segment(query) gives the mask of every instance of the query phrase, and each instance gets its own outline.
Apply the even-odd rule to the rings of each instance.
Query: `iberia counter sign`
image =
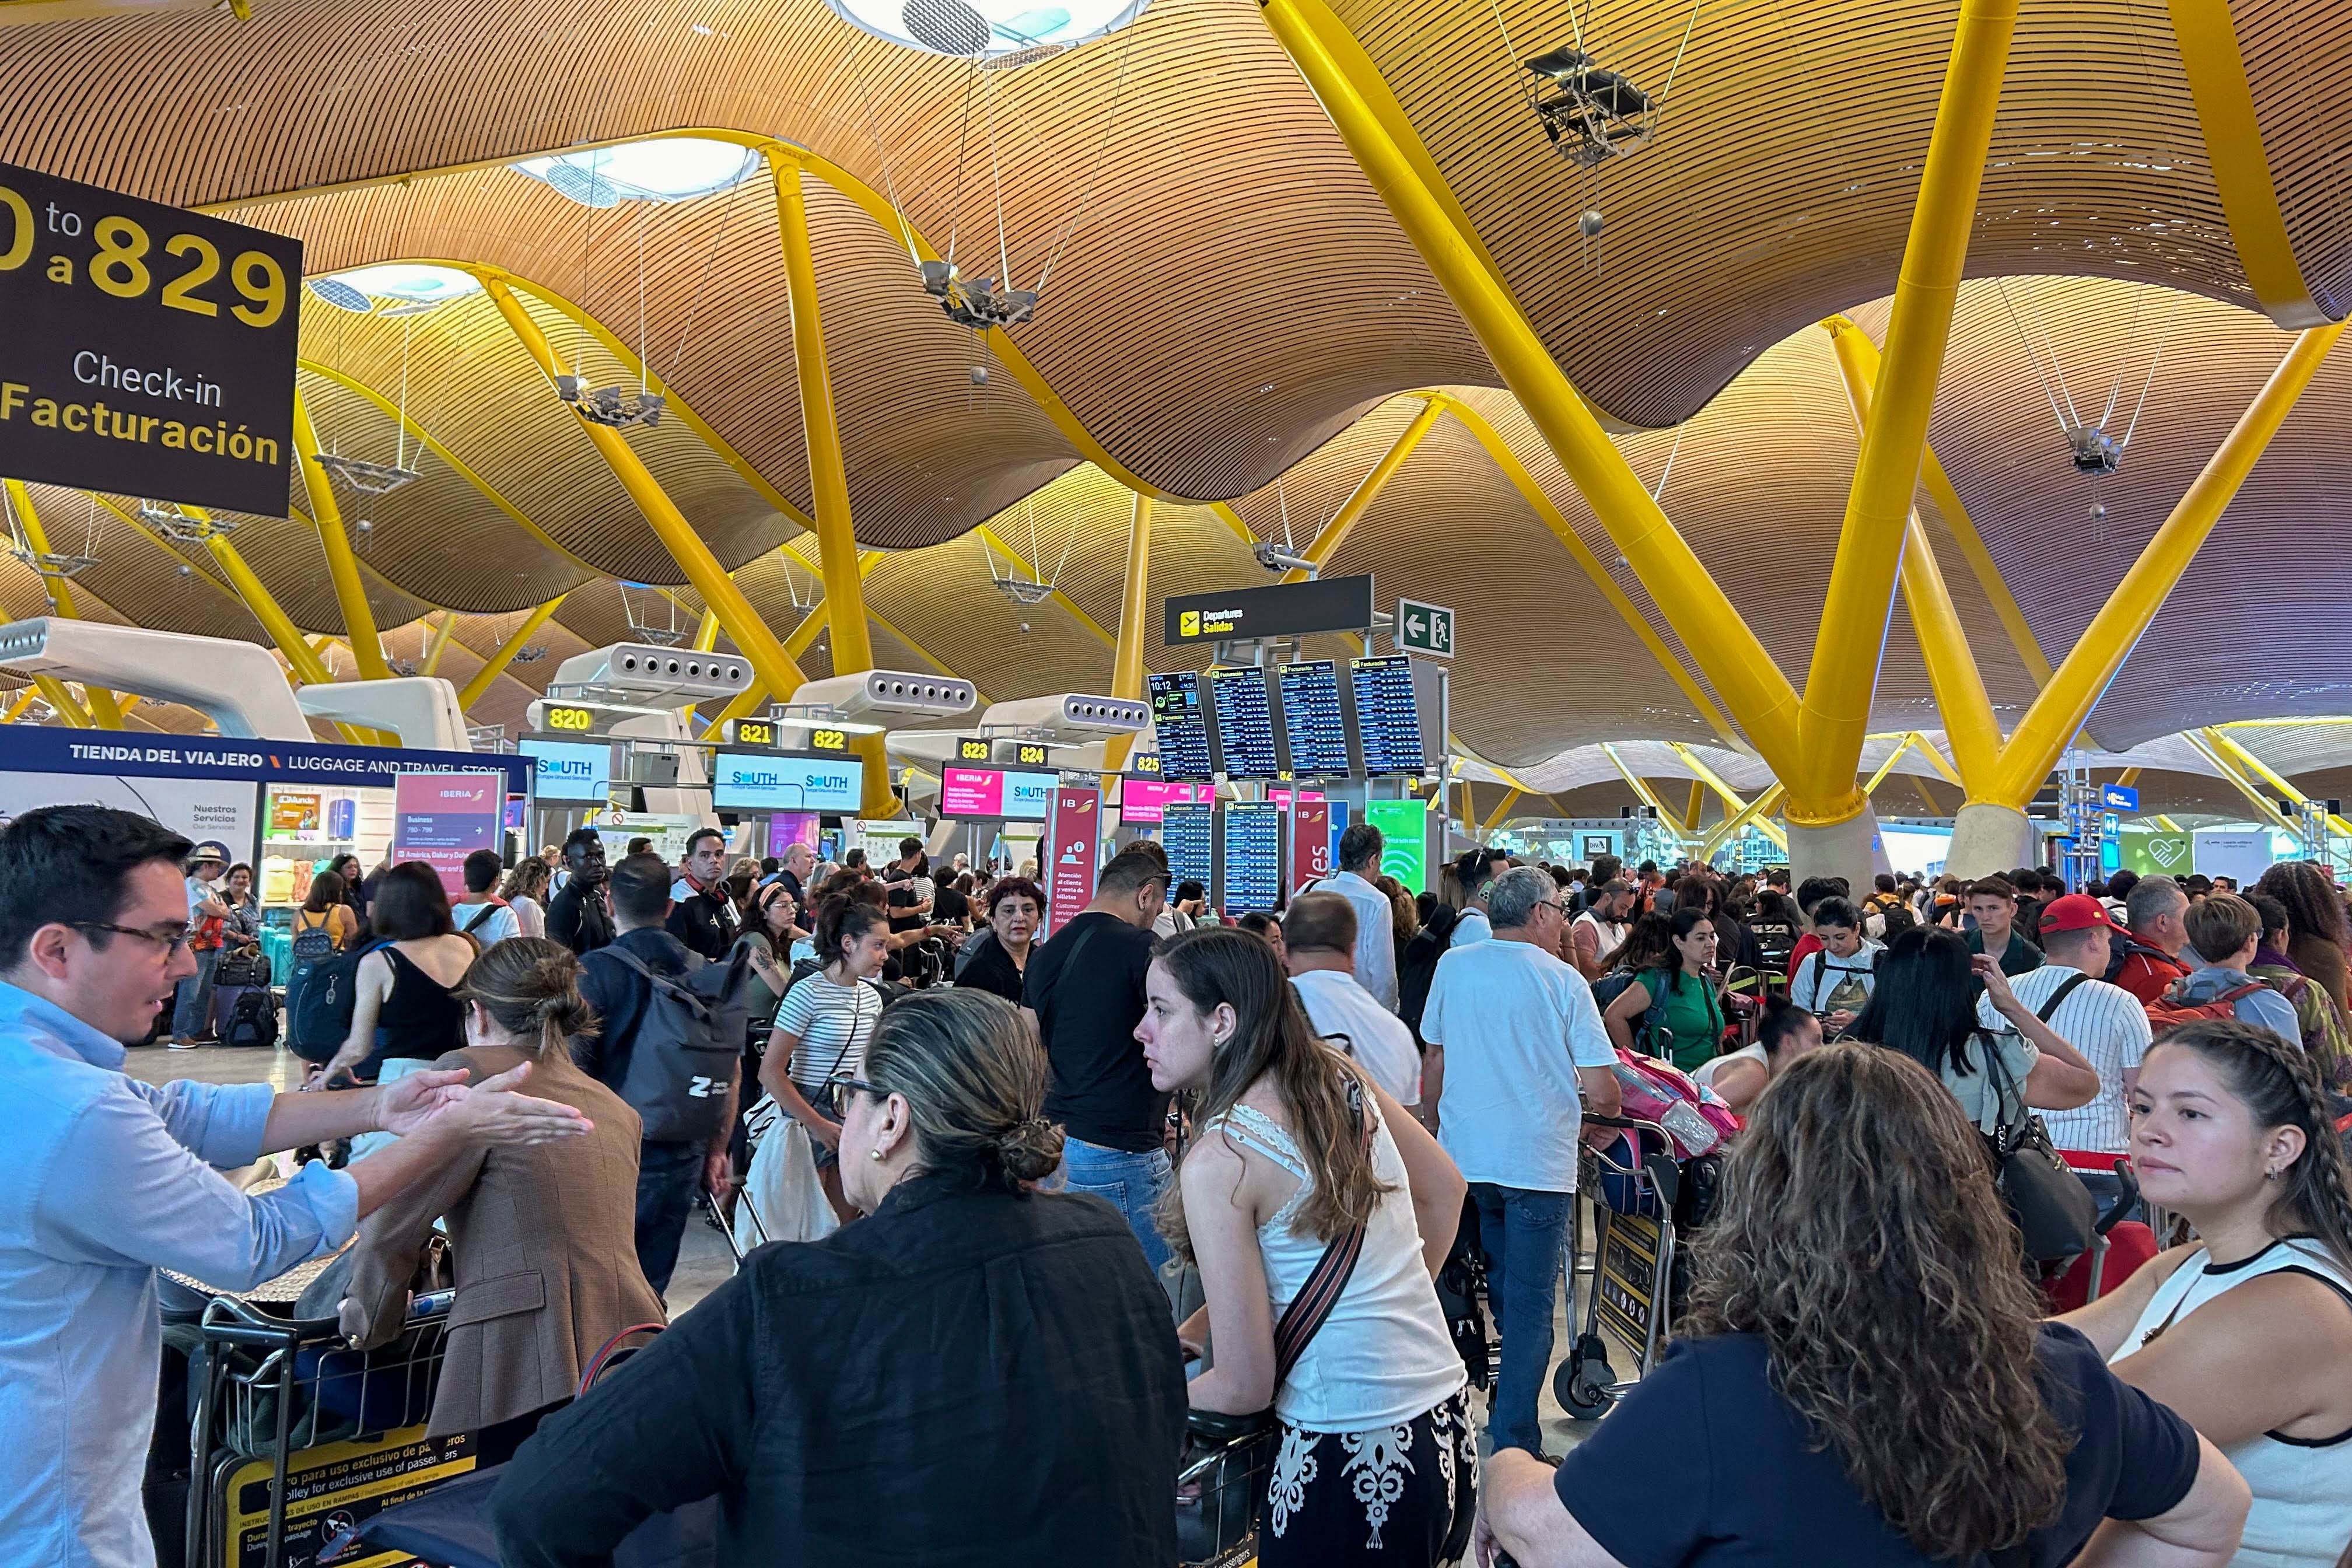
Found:
[[[296,239],[0,163],[0,477],[279,517],[288,515],[302,247]]]
[[[1058,786],[1054,793],[1046,841],[1048,915],[1046,936],[1051,937],[1088,904],[1095,895],[1098,868],[1101,791],[1098,785]]]

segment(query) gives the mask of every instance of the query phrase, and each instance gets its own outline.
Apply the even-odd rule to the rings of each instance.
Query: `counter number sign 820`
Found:
[[[293,452],[294,367],[303,255],[299,242],[258,229],[0,163],[0,318],[11,326],[0,338],[0,472],[28,479],[280,517],[287,515],[286,472]]]

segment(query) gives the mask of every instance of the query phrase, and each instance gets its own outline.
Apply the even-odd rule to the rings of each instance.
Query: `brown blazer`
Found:
[[[415,1184],[368,1217],[359,1230],[349,1289],[345,1324],[367,1347],[387,1342],[401,1331],[410,1286],[436,1217],[446,1216],[457,1289],[428,1432],[434,1436],[477,1429],[554,1405],[574,1395],[585,1365],[614,1335],[635,1324],[665,1322],[664,1308],[641,1272],[634,1242],[641,1120],[623,1100],[561,1055],[534,1064],[527,1092],[579,1108],[594,1123],[590,1134],[545,1145],[472,1149],[429,1180]],[[467,1068],[476,1081],[509,1070],[525,1058],[512,1047],[477,1047],[447,1052],[435,1066]]]

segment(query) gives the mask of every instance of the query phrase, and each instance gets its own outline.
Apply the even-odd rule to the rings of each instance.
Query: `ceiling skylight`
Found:
[[[864,30],[902,45],[937,54],[987,61],[1036,51],[1055,52],[1122,27],[1142,15],[1150,0],[1065,0],[1064,4],[1040,5],[1034,0],[826,0],[833,11]]]
[[[346,270],[309,279],[310,290],[322,300],[357,313],[408,314],[419,307],[428,308],[481,291],[481,283],[470,273],[454,268],[414,263],[392,263]],[[391,309],[378,311],[378,300],[395,301]]]
[[[573,202],[594,208],[609,208],[628,201],[677,202],[727,190],[749,176],[760,163],[757,152],[736,143],[678,136],[521,161],[510,167],[547,184]]]

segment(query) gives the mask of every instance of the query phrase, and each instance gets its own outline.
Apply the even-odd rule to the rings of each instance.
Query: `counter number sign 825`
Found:
[[[0,337],[0,471],[18,478],[273,516],[287,515],[302,249],[298,240],[13,165],[0,163],[0,319],[11,324]]]

